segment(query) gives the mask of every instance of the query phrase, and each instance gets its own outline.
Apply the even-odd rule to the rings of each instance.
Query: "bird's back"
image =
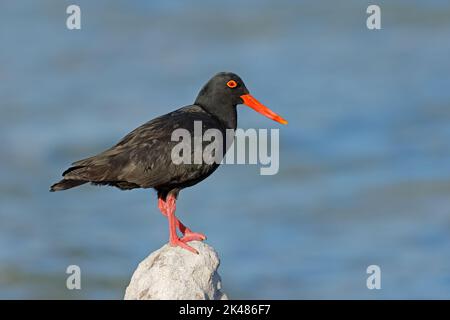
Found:
[[[52,187],[53,191],[62,190],[88,182],[115,186],[122,189],[147,188],[153,187],[159,190],[174,188],[182,188],[193,185],[207,177],[218,167],[218,163],[206,164],[175,164],[171,157],[173,148],[181,142],[172,140],[172,133],[177,129],[184,129],[191,134],[191,160],[194,156],[194,121],[201,121],[202,133],[209,129],[218,129],[225,138],[225,129],[221,122],[212,116],[198,105],[191,105],[177,110],[154,119],[146,123],[132,131],[111,148],[93,157],[74,162],[72,167],[63,173],[64,179]],[[203,148],[207,145],[204,141]]]

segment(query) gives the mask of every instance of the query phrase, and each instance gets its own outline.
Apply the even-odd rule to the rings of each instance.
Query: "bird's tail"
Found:
[[[87,183],[88,181],[81,180],[63,179],[62,180],[54,184],[50,187],[50,190],[51,192],[64,190],[79,186],[80,185]]]
[[[63,180],[60,181],[54,184],[50,187],[50,191],[59,191],[69,189],[90,182],[96,184],[101,184],[104,179],[104,175],[106,170],[104,165],[96,165],[92,163],[98,159],[98,155],[93,157],[78,161],[72,164],[73,165],[63,172]]]

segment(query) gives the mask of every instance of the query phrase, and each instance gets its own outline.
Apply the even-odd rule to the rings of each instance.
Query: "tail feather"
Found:
[[[64,190],[79,186],[80,185],[87,183],[89,181],[79,180],[64,179],[54,184],[50,187],[50,190],[51,192]]]
[[[115,182],[117,174],[111,171],[110,159],[107,157],[102,158],[98,155],[93,157],[74,162],[73,165],[63,172],[63,179],[50,187],[50,191],[57,191],[69,189],[90,182],[96,184],[110,184],[115,185]]]

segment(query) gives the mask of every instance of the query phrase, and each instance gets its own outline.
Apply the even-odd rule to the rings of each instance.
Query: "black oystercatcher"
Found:
[[[195,240],[206,240],[205,236],[200,233],[193,232],[188,228],[175,216],[176,200],[181,189],[192,186],[203,180],[215,171],[219,165],[218,163],[186,164],[174,164],[171,158],[172,149],[178,142],[171,140],[172,132],[178,128],[187,129],[190,133],[194,133],[194,121],[201,121],[203,130],[212,129],[219,129],[225,138],[227,129],[236,129],[237,123],[237,116],[236,105],[244,104],[273,120],[283,124],[288,122],[276,114],[252,97],[240,77],[233,73],[221,72],[212,77],[201,90],[193,104],[154,119],[142,125],[127,135],[113,147],[95,156],[75,162],[72,166],[63,173],[63,179],[57,183],[51,186],[51,191],[59,191],[75,187],[89,182],[96,185],[108,185],[117,187],[123,190],[138,188],[154,188],[158,195],[158,206],[162,213],[168,218],[169,226],[169,243],[173,246],[179,246],[197,254],[197,251],[186,243]],[[180,239],[177,233],[177,227],[183,235]],[[225,143],[223,149],[225,155],[226,149]]]

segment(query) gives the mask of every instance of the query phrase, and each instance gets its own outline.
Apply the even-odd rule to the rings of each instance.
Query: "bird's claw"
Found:
[[[179,238],[174,238],[176,239],[171,239],[169,242],[170,245],[174,247],[178,246],[195,254],[199,254],[198,251],[184,242]]]
[[[187,229],[184,235],[180,240],[181,241],[185,243],[187,242],[194,241],[202,241],[206,240],[206,236],[204,234],[200,233],[193,232]]]

